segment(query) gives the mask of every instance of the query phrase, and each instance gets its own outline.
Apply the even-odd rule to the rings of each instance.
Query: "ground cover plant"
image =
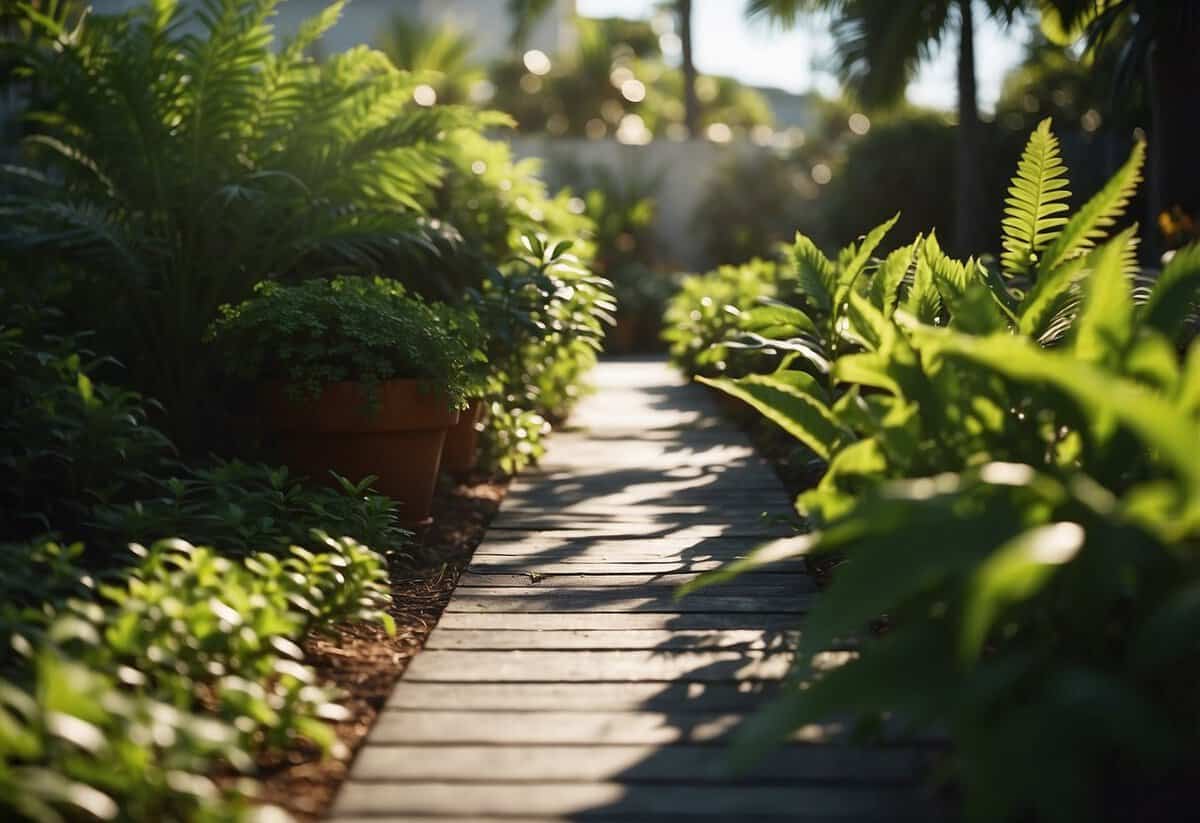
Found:
[[[1190,764],[1200,707],[1184,685],[1200,664],[1189,636],[1194,621],[1200,524],[1197,464],[1200,355],[1189,310],[1200,288],[1200,250],[1182,249],[1150,283],[1136,268],[1136,232],[1117,223],[1140,177],[1142,146],[1096,196],[1071,212],[1066,174],[1048,121],[1031,136],[1006,200],[1001,260],[953,260],[930,234],[875,261],[871,254],[890,226],[886,223],[831,260],[803,237],[796,240],[793,285],[780,301],[742,314],[744,335],[727,342],[764,355],[759,374],[704,381],[745,401],[796,438],[828,466],[818,485],[796,499],[807,532],[788,552],[762,551],[711,576],[705,586],[792,555],[846,557],[806,622],[791,689],[741,731],[741,754],[749,756],[803,724],[848,719],[867,737],[938,728],[948,732],[953,748],[947,772],[961,787],[966,815],[977,820],[1161,819],[1195,778]],[[841,636],[862,634],[861,652],[842,667],[818,673],[812,658]],[[882,618],[885,631],[867,632],[867,625]]]

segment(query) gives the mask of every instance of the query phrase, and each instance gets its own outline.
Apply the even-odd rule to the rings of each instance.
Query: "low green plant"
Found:
[[[728,364],[728,350],[722,344],[741,328],[741,313],[754,307],[764,298],[771,297],[777,293],[780,270],[775,262],[756,260],[740,266],[724,266],[704,275],[685,277],[678,292],[669,302],[665,312],[663,337],[669,345],[669,356],[672,363],[689,375],[706,374],[715,376],[726,371]]]
[[[130,499],[167,465],[174,452],[173,444],[147,420],[155,406],[137,394],[95,379],[99,369],[116,365],[109,359],[92,356],[77,337],[43,336],[22,327],[0,325],[0,467],[5,479],[0,484],[0,539],[17,540],[57,529],[78,537],[94,506]]]
[[[226,554],[243,555],[252,551],[286,552],[293,545],[317,551],[325,544],[313,534],[315,529],[336,528],[340,534],[370,546],[396,550],[404,546],[409,535],[398,527],[394,503],[389,498],[371,493],[370,486],[374,479],[369,477],[356,484],[338,476],[339,489],[309,484],[289,472],[287,467],[219,460],[202,467],[179,465],[171,473],[155,479],[135,501],[97,506],[92,512],[90,525],[93,532],[111,544],[150,543],[174,535],[184,535],[195,544],[219,546]]]
[[[292,285],[268,282],[257,285],[254,296],[235,306],[224,306],[209,338],[218,349],[227,353],[237,375],[251,381],[285,381],[295,396],[317,397],[328,384],[345,381],[363,383],[370,396],[380,382],[396,379],[418,379],[445,396],[452,408],[464,408],[468,397],[479,390],[477,362],[482,344],[480,328],[471,315],[443,304],[431,304],[409,294],[399,282],[378,278],[338,277],[327,280],[316,279]]]
[[[47,646],[31,663],[31,683],[27,689],[0,680],[0,807],[8,819],[35,821],[109,820],[127,823],[149,820],[231,821],[252,819],[247,802],[232,788],[220,788],[208,774],[217,761],[248,768],[248,756],[239,748],[236,728],[130,691],[119,676],[95,670]]]
[[[1110,234],[1139,177],[1141,146],[1107,186],[1072,215],[1065,206],[1067,181],[1048,122],[1032,135],[1008,198],[999,272],[978,260],[954,261],[928,236],[874,264],[854,264],[873,236],[831,262],[803,240],[797,242],[795,303],[769,308],[781,365],[774,373],[705,381],[743,399],[821,456],[829,465],[819,485],[796,500],[809,532],[785,550],[761,550],[702,581],[710,584],[787,557],[845,554],[830,586],[806,619],[792,688],[741,732],[741,754],[750,756],[803,724],[849,719],[869,737],[933,728],[947,730],[954,745],[945,772],[959,780],[970,820],[1136,820],[1192,780],[1200,705],[1186,687],[1200,666],[1189,632],[1196,618],[1200,539],[1200,345],[1188,342],[1187,313],[1200,291],[1200,247],[1181,250],[1148,289],[1136,270],[1132,229]],[[860,649],[842,666],[821,668],[817,655],[858,632]],[[753,344],[766,354],[774,341],[763,333]],[[828,348],[814,357],[811,341],[824,339]],[[886,615],[882,631],[867,632],[868,624]]]
[[[81,810],[100,818],[125,820],[166,819],[227,820],[239,813],[245,789],[219,791],[208,777],[221,763],[250,773],[255,753],[280,750],[303,738],[330,752],[337,740],[326,721],[346,718],[304,661],[299,642],[342,621],[378,621],[394,633],[394,622],[385,609],[390,598],[384,558],[352,539],[318,535],[324,546],[320,553],[294,547],[287,554],[256,553],[237,561],[178,539],[159,541],[149,548],[133,547],[141,559],[122,581],[98,585],[95,599],[70,599],[36,639],[17,634],[13,647],[28,656],[29,666],[0,689],[0,786],[30,779],[30,790],[3,793],[0,806],[28,819],[57,819],[56,811],[73,818]]]

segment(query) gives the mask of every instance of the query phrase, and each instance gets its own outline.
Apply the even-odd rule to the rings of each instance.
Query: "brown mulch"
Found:
[[[310,637],[304,644],[308,663],[313,666],[323,682],[345,693],[339,703],[348,710],[350,719],[333,725],[339,741],[338,751],[324,759],[313,746],[298,747],[273,762],[263,763],[258,794],[261,802],[285,808],[297,821],[315,821],[329,808],[360,744],[364,740],[385,700],[411,660],[421,649],[451,595],[456,582],[485,533],[508,488],[508,479],[478,475],[456,484],[447,483],[438,491],[433,510],[434,524],[418,537],[420,545],[411,551],[413,557],[395,561],[392,569],[393,615],[397,625],[396,635],[389,638],[379,625],[349,624],[338,627],[332,636]]]

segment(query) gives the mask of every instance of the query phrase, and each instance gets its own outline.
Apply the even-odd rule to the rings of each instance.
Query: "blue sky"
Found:
[[[792,31],[781,31],[764,22],[748,22],[743,15],[745,0],[695,0],[693,27],[697,66],[704,72],[734,76],[750,84],[775,86],[797,92],[815,88],[828,94],[837,92],[836,80],[814,67],[829,50],[829,31],[815,20]],[[1018,25],[1006,32],[989,20],[977,28],[977,64],[980,104],[989,110],[998,96],[1005,72],[1021,58],[1027,25]],[[952,39],[922,70],[908,90],[908,97],[913,103],[947,109],[953,108],[955,100],[955,44]],[[617,16],[647,18],[654,13],[655,0],[577,0],[579,13],[588,16]]]

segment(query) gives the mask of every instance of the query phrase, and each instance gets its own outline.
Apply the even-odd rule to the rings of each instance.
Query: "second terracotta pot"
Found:
[[[447,430],[459,420],[459,412],[452,410],[443,394],[430,392],[417,380],[390,380],[375,386],[376,404],[371,405],[366,388],[358,383],[337,383],[327,386],[317,399],[290,399],[282,382],[265,385],[260,396],[260,407],[266,426],[275,434],[282,456],[289,467],[314,479],[325,479],[331,470],[356,482],[369,475],[375,475],[374,489],[396,500],[402,524],[409,527],[427,524]]]
[[[460,415],[458,422],[448,430],[442,456],[442,468],[455,477],[465,475],[474,469],[478,461],[479,423],[482,419],[484,408],[483,400],[474,400]]]

